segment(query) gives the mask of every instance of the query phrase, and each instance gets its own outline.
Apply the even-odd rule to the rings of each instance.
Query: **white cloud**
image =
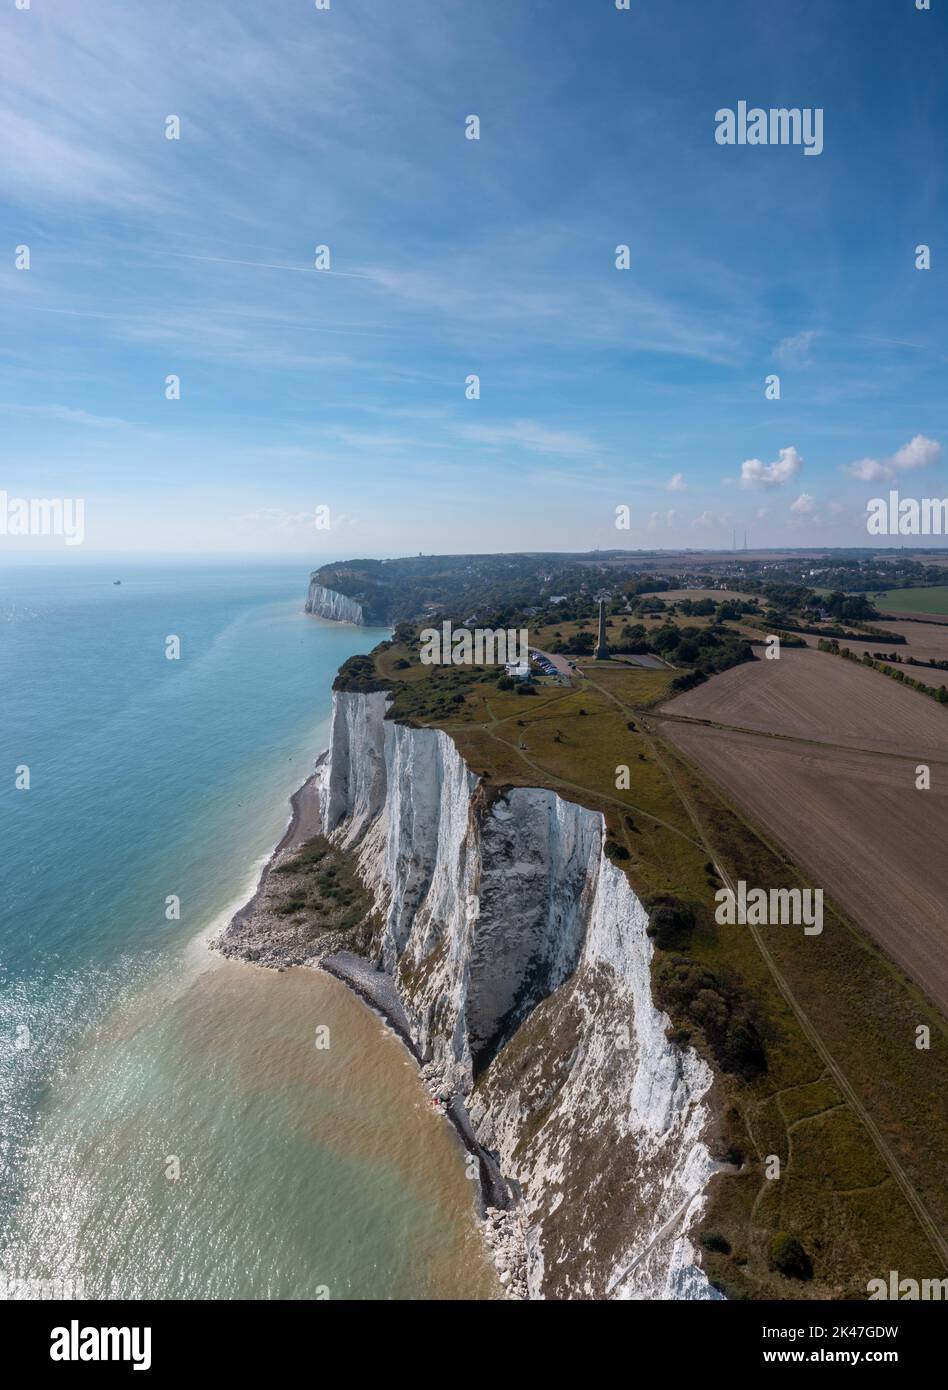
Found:
[[[814,511],[814,499],[810,494],[803,493],[790,505],[790,511],[799,515],[811,515]]]
[[[715,516],[710,510],[706,510],[696,517],[693,524],[696,526],[705,527],[712,526],[715,522]]]
[[[745,460],[741,467],[740,483],[742,487],[762,486],[767,487],[778,487],[788,482],[798,474],[803,464],[803,459],[792,445],[779,450],[778,459],[772,463],[764,464],[758,459]]]
[[[894,478],[898,472],[909,471],[930,466],[938,460],[942,451],[941,443],[917,434],[907,443],[899,448],[894,455],[884,459],[864,458],[842,468],[843,472],[860,481],[874,481]]]
[[[896,469],[907,470],[926,467],[935,462],[941,453],[941,445],[936,441],[927,438],[921,435],[917,435],[899,449],[893,457],[892,461]]]
[[[659,511],[654,511],[651,513],[648,525],[648,531],[653,532],[664,529],[671,529],[674,525],[677,519],[677,515],[674,509],[669,509],[663,514]]]
[[[891,470],[877,460],[866,458],[843,467],[844,472],[861,481],[871,481],[892,476]]]
[[[671,477],[666,485],[667,490],[674,492],[679,492],[687,490],[688,485],[682,473],[678,472]]]

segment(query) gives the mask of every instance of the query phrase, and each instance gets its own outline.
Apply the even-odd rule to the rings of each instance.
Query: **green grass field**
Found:
[[[928,587],[894,589],[870,595],[871,599],[881,611],[920,613],[948,616],[948,585],[938,585]]]

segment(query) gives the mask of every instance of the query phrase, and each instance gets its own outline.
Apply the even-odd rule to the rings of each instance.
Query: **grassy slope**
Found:
[[[410,648],[393,646],[376,653],[377,675],[397,689],[396,717],[447,729],[472,769],[494,785],[542,785],[605,814],[610,833],[631,854],[623,866],[637,895],[671,892],[695,905],[699,924],[684,954],[735,982],[751,1001],[768,1050],[768,1070],[752,1082],[719,1074],[716,1098],[723,1144],[735,1145],[745,1158],[740,1173],[716,1176],[702,1230],[724,1234],[731,1253],[705,1253],[705,1268],[734,1297],[863,1297],[867,1279],[894,1269],[921,1279],[942,1272],[938,1257],[862,1125],[832,1082],[745,928],[720,928],[713,920],[715,876],[707,871],[711,857],[733,876],[764,887],[802,883],[787,856],[764,837],[664,740],[652,711],[666,696],[673,675],[584,660],[571,687],[544,681],[533,697],[498,691],[493,670],[421,667]],[[773,928],[766,940],[779,968],[833,1057],[897,1153],[929,1208],[945,1225],[948,1128],[942,1086],[946,1038],[943,1024],[928,1004],[860,930],[829,905],[823,937],[810,939],[794,929]],[[798,1235],[814,1259],[815,1279],[808,1285],[787,1280],[768,1269],[769,1240],[780,1229]],[[920,1021],[932,1026],[932,1050],[924,1053],[905,1043]],[[533,1045],[530,1020],[497,1061],[515,1065],[506,1053]],[[769,1154],[781,1158],[782,1177],[769,1181],[762,1170]],[[630,790],[616,790],[616,766],[630,767]],[[553,640],[552,630],[531,635],[541,648]],[[539,1029],[549,1011],[549,1000],[535,1019]]]
[[[912,612],[948,615],[948,584],[928,587],[895,589],[870,595],[872,600],[880,610],[890,610],[894,612]]]

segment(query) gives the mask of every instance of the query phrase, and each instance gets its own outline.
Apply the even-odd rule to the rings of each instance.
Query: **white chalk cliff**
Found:
[[[364,622],[362,606],[352,598],[320,585],[315,577],[311,577],[305,607],[305,611],[314,615],[335,621],[352,623],[362,625]]]
[[[527,1232],[527,1289],[536,1298],[715,1298],[686,1233],[703,1207],[706,1185],[716,1166],[704,1144],[712,1071],[694,1051],[674,1046],[664,1035],[670,1020],[652,1003],[647,915],[622,872],[604,856],[602,816],[540,788],[514,788],[502,796],[481,787],[447,734],[430,728],[413,729],[385,719],[387,694],[335,693],[330,750],[319,771],[325,832],[356,854],[383,921],[377,941],[379,961],[393,974],[423,1058],[439,1066],[449,1089],[464,1095],[477,1137],[521,1189]]]

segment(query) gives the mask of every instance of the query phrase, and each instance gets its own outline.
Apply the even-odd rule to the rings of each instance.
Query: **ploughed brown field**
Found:
[[[662,712],[764,731],[751,733],[671,719],[664,720],[664,733],[689,759],[723,787],[729,796],[786,848],[800,867],[863,927],[944,1012],[948,1013],[948,716],[948,709],[872,670],[816,650],[785,651],[779,660],[734,668],[665,705]],[[916,789],[916,766],[922,760],[931,766],[931,790]]]
[[[948,707],[856,663],[810,648],[784,649],[778,661],[764,659],[731,668],[662,707],[665,712],[757,731],[894,754],[948,759]],[[922,673],[909,667],[909,673],[921,677]]]
[[[887,758],[829,748],[810,747],[699,726],[666,724],[668,738],[717,782],[785,847],[811,878],[812,887],[821,887],[870,933],[943,1012],[948,1013],[948,814],[948,765],[932,766],[932,790],[915,790],[915,760]]]
[[[948,660],[948,623],[911,622],[885,618],[876,621],[874,625],[887,632],[904,636],[906,640],[904,645],[893,645],[880,638],[862,640],[840,639],[840,647],[845,646],[861,655],[865,652],[881,652],[887,655],[891,650],[902,656],[904,662],[909,655],[925,663],[931,658],[937,660]],[[916,668],[908,673],[933,685],[948,684],[948,672],[935,670],[926,673]],[[808,634],[805,639],[809,645],[816,645],[818,638]]]

